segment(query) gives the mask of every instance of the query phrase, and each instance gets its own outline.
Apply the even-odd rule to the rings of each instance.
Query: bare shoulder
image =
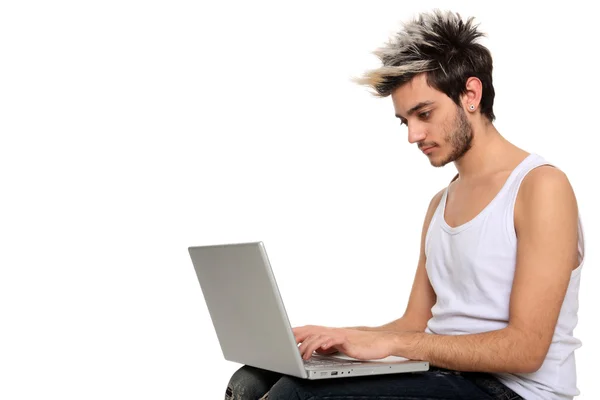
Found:
[[[568,205],[576,207],[576,200],[573,188],[566,174],[561,170],[555,167],[548,165],[544,165],[531,170],[524,179],[521,185],[517,199],[517,207],[526,207],[524,208],[534,207],[550,203],[563,206]]]
[[[560,169],[556,167],[549,165],[543,165],[533,169],[527,175],[523,181],[523,186],[531,186],[536,184],[555,185],[564,185],[570,188],[570,184],[567,175]]]
[[[556,238],[566,233],[577,238],[578,214],[578,207],[575,194],[567,176],[561,169],[546,165],[535,168],[524,179],[518,193],[515,206],[514,219],[517,237],[522,239],[526,236],[542,237],[552,231],[561,231],[560,235],[556,233]]]

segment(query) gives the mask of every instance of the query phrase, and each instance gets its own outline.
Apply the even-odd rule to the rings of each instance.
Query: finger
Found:
[[[315,352],[326,354],[330,354],[338,352],[341,352],[345,353],[344,348],[348,344],[344,336],[333,336],[335,337],[330,337],[326,340],[322,342],[320,347]]]
[[[320,326],[306,326],[304,327],[300,327],[293,330],[296,342],[297,343],[303,342],[305,340],[310,336],[314,336],[326,333],[331,329]]]
[[[303,341],[301,352],[301,357],[305,360],[311,359],[310,358],[315,348],[316,348],[320,345],[321,341],[322,340],[320,336],[311,336],[311,337],[304,342]]]
[[[315,350],[317,353],[322,354],[331,354],[339,351],[336,347],[331,345],[332,341],[333,340],[327,340],[319,347]]]
[[[331,328],[318,327],[314,327],[315,329],[308,333],[306,337],[302,336],[298,337],[299,341],[296,343],[303,342],[299,347],[301,351],[301,354],[306,355],[307,348],[313,344],[315,340],[321,340],[321,343],[315,346],[313,350],[308,354],[308,356],[312,355],[312,351],[315,351],[320,348],[323,344],[328,342],[327,338],[331,338],[336,331]]]
[[[345,340],[344,337],[339,336],[341,337],[333,337],[326,341],[322,344],[321,349],[325,351],[332,349],[338,350],[339,352],[339,348],[345,344]]]
[[[357,358],[357,359],[361,358],[357,352],[355,346],[351,346],[349,342],[347,341],[339,341],[341,342],[335,345],[334,345],[340,352],[350,357]]]
[[[307,329],[301,329],[294,331],[294,335],[296,342],[296,343],[300,343],[304,341],[310,336],[314,335],[317,332],[312,332],[311,330]]]
[[[296,342],[298,344],[304,341],[310,336],[311,336],[317,333],[310,327],[302,327],[298,328],[295,328],[293,331]]]
[[[319,343],[322,343],[313,351],[320,354],[332,354],[340,351],[339,348],[344,341],[343,337],[323,337],[323,340]]]
[[[292,330],[295,335],[299,333],[300,332],[301,332],[306,329],[306,326],[301,326],[299,327],[293,327]]]
[[[327,355],[335,353],[339,351],[338,349],[334,347],[330,347],[326,349],[324,349],[321,347],[320,347],[316,349],[316,353],[324,355]]]
[[[315,335],[310,337],[302,343],[300,351],[303,359],[309,359],[312,355],[315,349],[319,347],[322,343],[328,339],[328,338],[321,335]]]
[[[304,339],[298,348],[302,357],[304,358],[306,354],[307,350],[307,348],[311,346],[311,344],[319,338],[319,335],[311,335]]]
[[[316,339],[311,341],[307,346],[304,351],[303,358],[307,360],[313,355],[313,353],[325,343],[331,340],[331,338],[327,336],[321,336],[323,335],[316,337]]]

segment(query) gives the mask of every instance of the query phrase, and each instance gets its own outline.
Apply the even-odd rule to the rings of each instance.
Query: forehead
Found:
[[[399,115],[406,116],[408,111],[416,105],[425,102],[433,102],[438,103],[445,100],[444,99],[450,100],[444,93],[428,85],[425,73],[416,76],[408,82],[393,90],[391,94],[395,111]]]

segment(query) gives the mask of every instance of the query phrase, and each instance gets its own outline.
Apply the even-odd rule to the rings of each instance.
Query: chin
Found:
[[[431,161],[430,163],[432,166],[437,168],[442,167],[446,164],[442,163]]]
[[[429,160],[431,165],[435,167],[442,167],[452,161],[450,160],[449,160],[445,157],[430,157]]]

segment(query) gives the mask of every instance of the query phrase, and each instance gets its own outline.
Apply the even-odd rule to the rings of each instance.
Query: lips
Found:
[[[436,146],[434,145],[435,146],[430,146],[422,147],[421,150],[423,153],[427,154],[433,150]]]

